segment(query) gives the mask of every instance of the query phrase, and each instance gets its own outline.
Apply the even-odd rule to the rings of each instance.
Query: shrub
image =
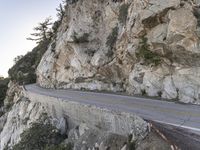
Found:
[[[193,12],[193,13],[197,20],[197,25],[200,26],[200,9],[196,7],[194,7]]]
[[[142,96],[148,95],[147,94],[145,89],[141,89],[141,92]]]
[[[133,135],[131,134],[129,134],[128,139],[128,144],[127,142],[128,150],[135,150],[136,148],[136,143],[137,142],[133,141],[132,140]]]
[[[116,26],[117,27],[113,28],[111,33],[107,38],[107,40],[106,45],[112,49],[117,40],[118,34],[118,30],[120,29]]]
[[[91,57],[93,57],[95,53],[95,50],[92,49],[88,49],[84,51],[84,53]]]
[[[89,37],[89,34],[88,33],[84,33],[82,36],[78,37],[78,34],[75,32],[74,31],[73,38],[74,42],[77,43],[84,43],[89,42],[89,38],[88,40]]]
[[[128,17],[128,12],[129,4],[123,4],[120,8],[119,12],[119,16],[118,19],[120,23],[125,24],[126,23],[127,15]]]
[[[27,84],[31,83],[35,83],[36,81],[36,76],[35,71],[43,55],[46,51],[50,42],[50,40],[48,40],[40,43],[30,52],[29,52],[19,60],[16,63],[13,67],[9,69],[8,73],[11,79],[16,81],[20,84],[22,84],[24,82]]]
[[[51,45],[51,51],[54,52],[55,52],[56,45],[56,41],[53,41]]]
[[[156,53],[151,51],[148,44],[147,45],[147,40],[149,40],[145,37],[142,37],[139,48],[138,52],[136,53],[136,57],[139,58],[145,59],[144,60],[146,64],[151,64],[152,64],[152,63],[157,66],[158,65],[160,64],[161,60],[160,56]]]
[[[71,4],[73,4],[79,1],[77,0],[66,0],[66,3]]]
[[[113,56],[113,52],[112,49],[109,49],[106,53],[107,58],[108,57],[112,57]]]
[[[3,104],[4,100],[6,96],[6,94],[8,87],[9,79],[7,78],[5,79],[0,79],[0,108]]]
[[[37,123],[33,123],[31,127],[23,132],[20,136],[21,138],[20,142],[13,147],[13,150],[23,150],[21,149],[28,150],[43,150],[48,147],[52,147],[60,144],[63,139],[63,138],[62,134],[61,136],[57,129],[50,124]]]
[[[45,148],[45,150],[72,150],[73,148],[73,144],[69,143],[67,145],[61,144],[48,147]]]
[[[157,93],[160,98],[162,97],[162,91],[158,91]]]

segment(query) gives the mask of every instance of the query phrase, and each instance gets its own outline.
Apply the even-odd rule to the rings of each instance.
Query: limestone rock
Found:
[[[13,105],[11,109],[8,113],[3,115],[0,119],[0,137],[1,141],[0,145],[0,149],[3,150],[6,146],[10,147],[14,145],[20,141],[20,134],[27,129],[30,128],[32,123],[36,122],[41,121],[44,123],[48,121],[56,127],[61,131],[61,133],[66,134],[66,130],[67,130],[65,122],[62,118],[52,118],[52,116],[48,116],[48,109],[41,105],[41,103],[37,103],[31,102],[27,99],[23,98]],[[59,120],[56,123],[55,120]]]
[[[124,143],[127,141],[127,137],[119,135],[112,133],[101,132],[101,131],[93,129],[91,129],[87,131],[79,138],[79,140],[75,142],[75,145],[74,150],[78,150],[82,148],[80,147],[87,147],[87,149],[94,149],[105,150],[109,148],[111,150],[121,149],[122,148]]]
[[[185,102],[200,103],[199,96],[199,82],[193,82],[199,79],[198,72],[200,65],[199,15],[198,0],[192,1],[168,0],[170,1],[156,0],[114,1],[84,0],[80,0],[66,6],[67,10],[61,25],[58,30],[57,37],[54,41],[56,46],[53,52],[51,45],[45,54],[37,69],[38,82],[41,86],[49,88],[66,88],[107,91],[118,92],[116,91],[127,92],[130,94],[145,94],[151,96],[157,96],[164,98],[178,100]],[[159,58],[159,64],[155,65],[154,60]],[[147,38],[146,43],[141,40]],[[146,47],[145,51],[141,47]],[[193,79],[190,77],[194,75]]]
[[[1,149],[5,148],[6,144],[7,146],[11,146],[17,143],[20,139],[20,135],[24,130],[25,129],[30,126],[30,123],[37,120],[40,116],[43,111],[41,107],[39,107],[39,105],[28,102],[30,101],[24,100],[18,103],[13,106],[11,111],[8,114],[6,123],[5,123],[1,133],[0,134],[1,143],[0,148]]]
[[[10,81],[8,85],[8,89],[6,95],[6,97],[4,101],[5,104],[3,105],[7,106],[8,104],[8,106],[13,104],[19,100],[22,96],[22,92],[21,94],[22,89],[16,82]]]

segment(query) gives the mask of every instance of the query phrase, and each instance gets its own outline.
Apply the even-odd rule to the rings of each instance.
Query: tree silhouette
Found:
[[[40,41],[45,41],[51,38],[53,33],[52,34],[51,28],[49,28],[52,24],[51,20],[52,20],[50,17],[46,19],[44,20],[46,21],[39,23],[39,25],[33,29],[37,32],[36,33],[32,33],[31,36],[35,37],[34,38],[30,37],[26,39],[28,40],[32,40],[37,42],[38,43],[42,42]]]
[[[21,59],[25,56],[22,55],[20,55],[14,58],[14,62],[15,64]]]
[[[60,21],[62,21],[63,18],[65,13],[64,3],[64,1],[62,5],[61,2],[58,7],[57,9],[56,7],[57,12],[57,16]]]

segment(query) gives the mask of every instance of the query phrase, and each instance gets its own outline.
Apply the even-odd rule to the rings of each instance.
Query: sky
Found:
[[[37,23],[44,21],[47,17],[51,16],[55,21],[56,17],[56,9],[61,1],[62,0],[0,0],[0,76],[3,75],[1,76],[8,77],[7,73],[9,68],[14,64],[14,58],[19,55],[23,55],[32,50],[36,44],[35,43],[34,41],[29,41],[25,39],[31,36],[28,36],[35,31],[32,29],[39,24]]]

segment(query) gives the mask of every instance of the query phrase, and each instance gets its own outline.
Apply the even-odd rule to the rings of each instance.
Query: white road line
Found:
[[[181,125],[170,123],[168,123],[163,121],[155,120],[151,120],[153,121],[164,124],[171,125],[177,127],[191,130],[200,132],[200,129],[198,128],[191,127],[187,126]],[[199,134],[200,134],[200,133],[199,132]]]
[[[151,120],[158,123],[167,124],[165,125],[170,125],[181,128],[190,130],[194,132],[195,130],[200,136],[200,128],[197,128],[183,125],[179,124],[165,122],[162,118],[162,121],[154,119],[147,119],[146,117],[146,120]],[[101,107],[109,109],[111,108],[104,106],[105,104],[103,103],[93,102],[85,100],[77,100],[72,97],[71,97],[64,95],[65,99],[67,98],[70,101],[80,102],[78,103],[93,105],[97,107]],[[33,91],[33,93],[44,94],[44,96],[55,97],[59,98],[59,96],[54,96],[50,94],[49,95],[46,93],[50,92],[46,89],[45,89],[46,91],[41,90],[37,91],[38,86],[30,86],[30,88],[27,88],[30,92]],[[130,98],[130,96],[122,95],[118,95],[103,93],[94,93],[96,96],[107,95],[105,96],[125,98]],[[150,101],[156,101],[156,103],[163,103],[177,105],[173,102],[161,101],[150,99],[148,99],[135,97],[133,98],[146,101],[152,100]],[[92,92],[85,92],[77,91],[73,91],[71,92],[78,93],[92,94]],[[132,112],[137,114],[145,119],[144,115],[140,115],[142,113],[140,112]],[[125,111],[126,110],[120,109],[118,110],[123,111]],[[61,99],[63,99],[62,97]],[[147,115],[146,113],[145,115]],[[37,90],[34,90],[35,89]]]

